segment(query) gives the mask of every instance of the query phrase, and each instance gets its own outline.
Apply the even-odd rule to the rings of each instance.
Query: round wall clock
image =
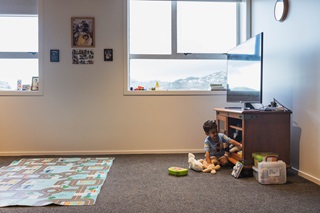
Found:
[[[288,11],[289,7],[289,3],[288,0],[277,0],[274,7],[274,16],[277,21],[283,22],[286,18]]]

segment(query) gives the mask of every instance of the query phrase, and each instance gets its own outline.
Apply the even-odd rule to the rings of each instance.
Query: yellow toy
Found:
[[[208,173],[216,174],[216,170],[218,170],[222,167],[220,167],[218,159],[214,156],[212,157],[211,158],[211,162],[208,163],[206,160],[198,160],[203,164],[204,170],[203,168],[203,172]]]
[[[193,169],[195,171],[201,171],[205,173],[209,173],[216,174],[216,170],[219,170],[220,168],[220,163],[217,158],[217,157],[214,156],[210,158],[211,160],[212,161],[208,163],[206,160],[202,159],[196,160],[194,155],[191,153],[189,153],[188,156],[189,169]]]
[[[216,170],[219,170],[220,169],[220,165],[209,164],[203,171],[203,172],[207,173],[211,172],[209,173],[216,174]]]

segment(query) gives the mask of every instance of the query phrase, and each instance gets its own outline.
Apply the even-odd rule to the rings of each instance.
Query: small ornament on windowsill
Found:
[[[24,84],[26,85],[22,85],[22,91],[30,91],[31,88],[29,84]]]
[[[155,86],[155,90],[160,90],[160,86],[158,81],[157,81]]]
[[[17,80],[17,91],[22,91],[22,80]]]
[[[38,91],[39,89],[39,77],[32,77],[32,82],[31,91]]]

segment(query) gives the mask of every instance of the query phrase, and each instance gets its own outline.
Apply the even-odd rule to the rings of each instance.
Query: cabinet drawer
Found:
[[[230,117],[230,118],[243,119],[243,114],[239,113],[227,112],[217,112],[218,117],[219,116]]]

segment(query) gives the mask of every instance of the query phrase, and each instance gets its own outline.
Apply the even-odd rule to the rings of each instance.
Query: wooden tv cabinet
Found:
[[[218,124],[219,132],[223,132],[231,138],[235,130],[242,131],[242,153],[230,153],[229,160],[234,164],[238,161],[244,162],[244,168],[251,169],[253,164],[252,152],[273,152],[278,154],[278,158],[286,163],[288,169],[290,166],[290,121],[291,111],[270,111],[248,110],[217,108],[215,108],[216,114],[216,119]]]

